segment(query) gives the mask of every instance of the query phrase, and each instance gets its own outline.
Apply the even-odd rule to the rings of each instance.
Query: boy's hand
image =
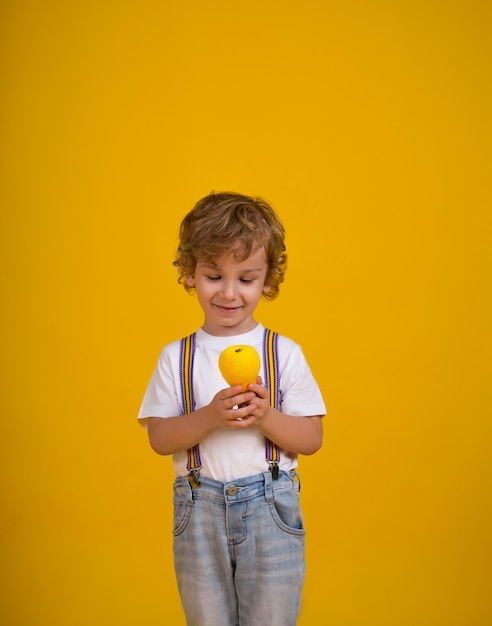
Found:
[[[252,383],[248,385],[248,389],[255,393],[255,397],[248,403],[250,415],[255,418],[255,425],[259,426],[262,420],[263,420],[270,409],[269,393],[265,386],[262,384],[262,380],[259,375],[256,384]]]
[[[212,408],[220,426],[231,428],[246,428],[252,425],[257,419],[251,414],[256,408],[256,403],[251,402],[257,397],[253,390],[244,392],[243,393],[241,385],[237,385],[219,391],[215,396],[209,406]]]

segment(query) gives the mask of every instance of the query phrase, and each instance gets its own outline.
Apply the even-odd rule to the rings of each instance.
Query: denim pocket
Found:
[[[173,535],[176,536],[180,535],[186,528],[188,524],[191,514],[192,508],[192,504],[183,499],[175,499],[174,502],[173,529]]]
[[[297,534],[304,535],[305,533],[303,518],[299,500],[299,487],[297,482],[293,480],[292,486],[286,486],[282,488],[274,490],[274,495],[273,502],[270,503],[270,510],[275,523],[283,530],[292,534]]]

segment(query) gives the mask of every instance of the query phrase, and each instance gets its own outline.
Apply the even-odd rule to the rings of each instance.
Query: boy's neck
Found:
[[[206,324],[203,324],[201,328],[203,332],[211,336],[218,337],[228,337],[245,335],[253,331],[258,327],[259,323],[255,321],[247,330],[240,330],[235,327],[224,327],[216,329],[217,328],[208,329]]]

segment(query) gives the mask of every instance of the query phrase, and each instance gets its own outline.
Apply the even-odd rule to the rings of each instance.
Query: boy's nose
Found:
[[[236,288],[233,282],[228,282],[223,284],[222,291],[222,295],[224,299],[234,299],[236,296]]]

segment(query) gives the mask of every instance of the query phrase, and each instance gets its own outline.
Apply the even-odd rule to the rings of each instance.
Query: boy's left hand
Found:
[[[252,383],[248,385],[248,391],[252,391],[257,395],[247,404],[256,406],[250,414],[255,417],[255,426],[258,426],[271,408],[269,400],[269,393],[265,386],[262,384],[262,380],[260,376],[258,376],[256,384]]]

